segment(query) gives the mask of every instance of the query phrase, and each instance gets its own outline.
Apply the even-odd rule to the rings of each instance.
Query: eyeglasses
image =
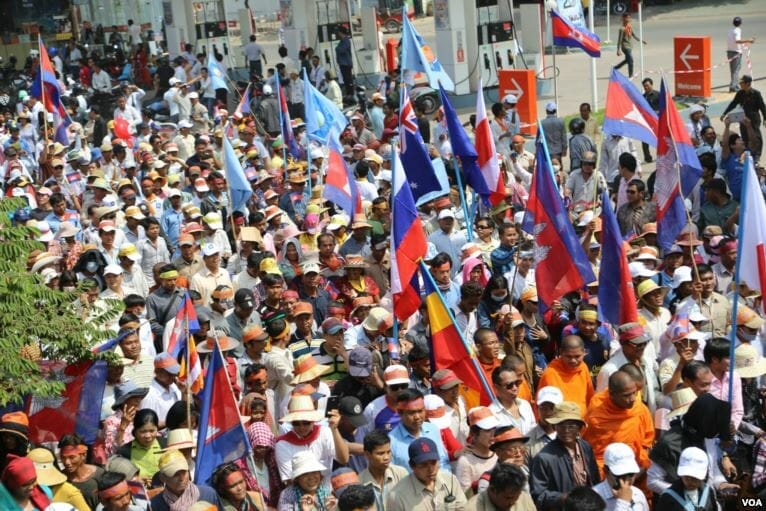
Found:
[[[399,384],[395,385],[389,385],[388,388],[393,391],[399,391],[407,389],[410,386],[407,384]]]
[[[519,379],[519,380],[512,381],[505,384],[505,389],[509,390],[515,387],[520,387],[520,386],[523,381],[524,380]]]

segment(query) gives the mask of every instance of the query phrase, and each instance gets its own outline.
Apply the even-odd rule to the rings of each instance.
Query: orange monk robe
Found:
[[[535,402],[532,397],[532,393],[528,382],[525,377],[519,387],[517,397],[521,399],[525,400],[531,404]]]
[[[590,400],[594,393],[594,389],[589,367],[582,361],[577,368],[571,369],[561,358],[555,358],[543,372],[537,387],[542,388],[546,386],[554,386],[560,389],[563,395],[565,401],[571,401],[578,404],[583,415],[587,411]]]
[[[477,360],[486,378],[487,383],[492,387],[492,373],[494,369],[500,366],[502,362],[499,358],[495,358],[489,363],[484,363],[481,359],[477,357]]]
[[[609,444],[617,442],[624,443],[631,447],[636,455],[636,461],[641,469],[648,469],[651,463],[648,453],[655,440],[655,431],[652,415],[647,406],[637,398],[631,409],[621,409],[610,400],[608,388],[595,394],[591,401],[585,417],[586,427],[583,432],[583,439],[589,442],[593,450],[595,458],[603,477],[603,456],[606,448]]]

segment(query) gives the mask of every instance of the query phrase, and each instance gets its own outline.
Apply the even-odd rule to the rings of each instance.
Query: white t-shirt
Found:
[[[291,460],[296,453],[308,450],[316,456],[314,457],[327,468],[323,473],[323,478],[325,482],[329,481],[332,468],[333,460],[335,456],[335,446],[332,432],[328,426],[320,426],[320,432],[318,438],[307,446],[301,446],[292,444],[284,440],[277,441],[275,448],[275,455],[280,474],[281,480],[286,481],[292,479],[292,465]]]
[[[729,32],[727,38],[727,51],[741,53],[742,51],[742,45],[737,43],[737,41],[742,39],[741,27],[733,27]]]

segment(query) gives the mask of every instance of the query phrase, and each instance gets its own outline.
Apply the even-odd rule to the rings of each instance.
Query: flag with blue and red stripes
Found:
[[[39,64],[37,72],[34,77],[32,85],[30,89],[30,95],[38,99],[43,103],[45,110],[53,115],[53,124],[55,131],[55,140],[64,145],[69,145],[69,138],[67,132],[67,128],[72,122],[61,100],[61,91],[59,83],[56,77],[55,70],[50,59],[46,48],[40,36],[38,34],[39,54]]]
[[[323,196],[348,214],[349,218],[353,218],[355,214],[362,211],[361,196],[352,172],[343,157],[338,135],[331,129],[328,138],[328,145],[329,153],[325,180],[323,190]]]
[[[250,92],[251,84],[248,85],[235,111],[235,115],[238,114],[242,115],[251,113],[250,104],[251,99]]]
[[[226,369],[227,365],[217,341],[215,341],[206,375],[204,390],[201,396],[201,402],[195,474],[194,481],[198,484],[207,483],[216,467],[244,456],[250,451],[250,444],[240,418],[239,409],[233,393]]]
[[[294,137],[289,110],[282,85],[277,80],[276,85],[279,106],[281,113],[281,130],[283,143],[285,143],[290,154],[296,159],[306,159],[306,152],[301,148]]]
[[[188,292],[187,291],[175,317],[173,329],[170,336],[166,350],[174,358],[180,361],[182,369],[178,376],[187,380],[187,386],[191,381],[191,389],[194,394],[202,390],[204,384],[202,367],[193,338],[191,334],[199,330],[199,323],[196,312]],[[187,359],[190,363],[187,368]]]

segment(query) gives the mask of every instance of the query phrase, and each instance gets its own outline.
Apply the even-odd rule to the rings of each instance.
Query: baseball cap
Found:
[[[121,275],[122,273],[122,267],[117,264],[113,263],[108,265],[104,268],[103,273],[104,276],[109,275]]]
[[[410,383],[409,374],[406,367],[399,365],[391,365],[385,369],[384,374],[384,378],[386,385],[391,386],[393,385],[408,384]]]
[[[175,450],[170,450],[161,455],[159,459],[158,465],[160,473],[166,477],[173,477],[178,472],[184,470],[189,470],[188,462],[183,454],[179,451],[174,449]]]
[[[216,245],[212,243],[207,243],[202,246],[202,252],[203,256],[211,256],[219,253],[221,251],[220,250],[217,245]]]
[[[371,374],[372,366],[372,355],[369,349],[363,346],[358,346],[350,351],[349,355],[348,372],[351,376],[359,378],[366,378]]]
[[[200,177],[195,180],[194,183],[195,190],[199,192],[207,192],[210,190],[206,180],[205,179]]]
[[[450,209],[445,209],[441,211],[440,211],[438,215],[438,220],[444,219],[447,218],[455,219],[455,215],[453,211]]]
[[[321,328],[322,332],[332,335],[336,334],[341,331],[345,330],[345,326],[342,320],[332,317],[327,319],[321,324]]]
[[[451,369],[442,369],[433,373],[432,378],[432,386],[441,390],[447,390],[463,383]]]
[[[132,218],[136,220],[142,220],[146,218],[146,217],[138,206],[130,206],[126,208],[124,213],[126,218]]]
[[[487,406],[478,406],[480,407],[475,407],[469,410],[468,415],[468,422],[470,426],[476,426],[484,430],[489,430],[498,427],[499,423],[492,411]]]
[[[633,322],[629,323],[623,324],[618,327],[619,339],[620,342],[628,342],[634,345],[642,345],[651,341],[650,337],[646,334],[645,330],[641,324]]]
[[[503,97],[503,103],[515,104],[518,102],[518,98],[513,94],[508,94]]]
[[[304,275],[310,273],[320,273],[320,268],[318,264],[313,261],[309,261],[302,264],[301,267],[302,270]]]
[[[313,306],[310,302],[300,301],[295,303],[292,310],[293,312],[293,316],[296,317],[303,314],[313,314],[314,311]]]
[[[114,222],[110,220],[104,220],[100,222],[98,226],[100,231],[108,232],[112,232],[116,230],[116,227]]]
[[[544,403],[549,402],[555,405],[561,404],[564,400],[562,391],[558,387],[552,386],[546,386],[538,390],[536,403],[537,402],[538,406]]]
[[[429,438],[421,437],[410,443],[408,450],[409,460],[411,464],[418,464],[430,461],[439,461],[439,455],[436,444]]]
[[[657,272],[649,269],[642,262],[638,261],[633,262],[629,263],[629,270],[632,278],[643,277],[647,278],[651,278],[655,276]]]
[[[678,476],[686,476],[701,480],[705,480],[707,476],[709,460],[706,452],[699,448],[695,447],[688,447],[681,452],[677,472]]]
[[[348,418],[351,423],[356,427],[360,427],[367,424],[367,420],[363,413],[364,409],[361,402],[357,397],[351,396],[345,396],[339,401],[338,410],[341,416]]]
[[[254,297],[253,293],[250,289],[246,288],[241,288],[236,291],[234,298],[234,303],[238,306],[244,308],[254,308]]]
[[[637,474],[641,471],[635,460],[635,456],[633,450],[627,445],[623,443],[617,442],[608,445],[604,453],[604,465],[609,468],[610,472],[616,476],[622,476],[628,474]]]
[[[162,352],[155,357],[154,361],[154,365],[155,369],[162,369],[173,375],[178,375],[180,372],[180,366],[176,360],[170,354],[166,352]]]

